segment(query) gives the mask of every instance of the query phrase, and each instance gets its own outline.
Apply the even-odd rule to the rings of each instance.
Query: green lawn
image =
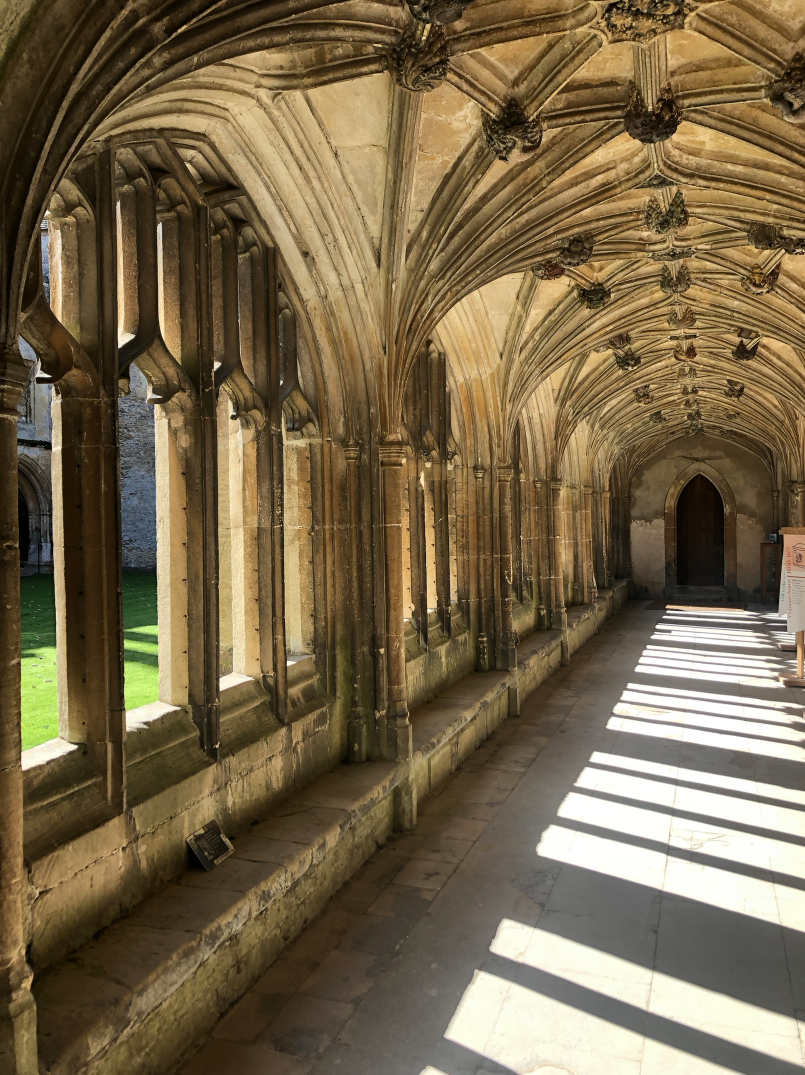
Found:
[[[53,577],[44,575],[21,577],[22,665],[22,737],[24,750],[58,736],[55,631],[55,606]],[[123,600],[125,635],[125,697],[128,710],[158,699],[157,619],[156,574],[147,572],[127,572],[123,577]]]

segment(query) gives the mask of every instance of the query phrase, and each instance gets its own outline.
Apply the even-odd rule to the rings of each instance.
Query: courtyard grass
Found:
[[[51,575],[33,575],[21,577],[22,679],[22,745],[25,750],[58,736],[54,581]],[[157,613],[156,575],[151,572],[126,572],[123,577],[125,698],[127,710],[158,700]]]

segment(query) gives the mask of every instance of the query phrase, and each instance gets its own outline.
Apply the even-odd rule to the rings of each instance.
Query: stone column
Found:
[[[551,570],[553,586],[551,617],[551,628],[562,631],[561,656],[562,664],[566,666],[569,662],[567,615],[564,600],[564,585],[562,565],[562,544],[563,540],[562,523],[562,482],[555,478],[551,483],[551,509],[550,513],[551,533]]]
[[[477,558],[478,618],[477,665],[478,671],[486,671],[490,669],[486,596],[486,570],[488,543],[483,491],[485,468],[477,464],[474,469],[476,484],[475,506],[476,510]]]
[[[795,525],[801,527],[805,527],[805,482],[799,481],[795,485],[796,490],[797,506],[797,521]]]
[[[516,639],[513,629],[513,599],[512,590],[513,568],[512,495],[511,487],[513,468],[509,463],[497,467],[498,502],[500,525],[500,576],[501,598],[501,623],[498,667],[512,672],[517,666]]]
[[[379,446],[379,454],[382,467],[385,559],[387,661],[389,742],[394,744],[394,754],[398,761],[409,758],[412,752],[412,736],[407,703],[403,589],[402,524],[403,469],[406,461],[406,450],[400,442],[390,441]]]
[[[591,485],[584,485],[583,490],[583,506],[584,548],[585,572],[585,590],[584,601],[588,604],[594,603],[597,597],[597,587],[594,568],[592,500],[593,490]]]
[[[611,496],[609,490],[605,490],[602,494],[602,515],[604,578],[605,587],[611,587],[613,582],[612,569],[611,511]]]
[[[780,526],[780,490],[775,487],[772,491],[772,532],[776,532]]]
[[[31,989],[32,974],[26,962],[24,926],[23,786],[21,764],[20,658],[20,575],[17,503],[17,405],[28,379],[29,372],[17,351],[0,354],[0,481],[5,491],[0,497],[0,816],[2,827],[0,835],[0,1071],[5,1075],[37,1075],[36,1012]]]
[[[360,482],[359,465],[360,449],[358,445],[346,445],[343,450],[347,466],[348,520],[351,584],[350,628],[352,659],[352,691],[351,708],[348,723],[348,757],[351,762],[365,761],[367,757],[367,734],[365,714],[361,696],[361,671],[363,655],[361,645],[362,595],[362,575],[359,551],[360,516]]]
[[[403,485],[406,451],[401,442],[390,440],[378,446],[382,473],[384,546],[385,552],[387,683],[386,745],[395,759],[404,765],[406,770],[394,792],[393,804],[395,828],[406,831],[415,828],[417,812],[416,790],[411,769],[413,751],[412,734],[407,702],[403,586],[403,528],[402,507]]]
[[[630,529],[631,517],[630,511],[631,497],[628,495],[623,498],[623,511],[624,525],[623,529],[624,543],[624,558],[625,578],[631,580],[632,574]]]
[[[549,574],[548,566],[549,562],[549,554],[547,546],[548,537],[546,500],[548,483],[540,479],[534,479],[535,495],[535,543],[536,547],[534,560],[535,584],[535,599],[538,603],[538,629],[548,629],[548,619],[547,610],[550,606],[550,598],[546,601],[546,592]]]

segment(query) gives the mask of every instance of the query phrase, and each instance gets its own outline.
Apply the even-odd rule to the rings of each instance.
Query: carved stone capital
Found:
[[[514,470],[512,464],[499,464],[496,469],[497,479],[499,483],[507,483],[511,481],[513,476]]]
[[[405,463],[407,455],[406,447],[399,441],[388,441],[378,446],[378,451],[381,467],[402,467]]]
[[[17,416],[17,406],[24,392],[30,377],[30,370],[17,349],[0,351],[0,414]]]
[[[486,468],[482,465],[478,464],[473,468],[473,471],[476,481],[480,483],[483,481],[486,472]]]
[[[357,461],[360,456],[360,445],[343,445],[342,450],[346,461],[351,463]]]
[[[445,80],[449,67],[449,59],[444,29],[439,25],[430,26],[423,35],[417,26],[413,25],[405,30],[398,44],[390,49],[387,58],[388,68],[395,81],[405,89],[414,92],[428,92],[433,90]]]

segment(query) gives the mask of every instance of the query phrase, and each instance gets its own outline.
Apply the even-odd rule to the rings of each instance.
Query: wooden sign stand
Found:
[[[779,678],[782,685],[790,687],[805,687],[805,631],[797,631],[796,636],[797,670],[796,676],[781,674]],[[780,530],[781,534],[805,535],[805,527],[785,527]],[[791,643],[779,643],[779,649],[794,649]]]

